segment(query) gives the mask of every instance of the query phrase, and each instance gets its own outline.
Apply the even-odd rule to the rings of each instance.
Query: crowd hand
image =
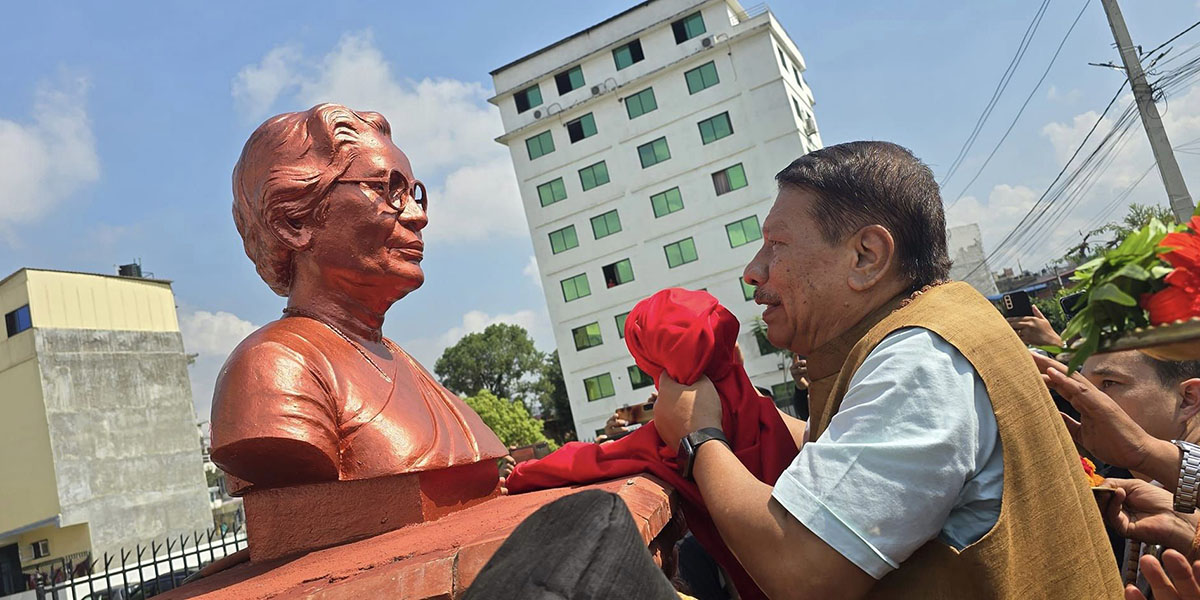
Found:
[[[507,477],[513,472],[516,462],[514,458],[510,455],[506,455],[499,460],[499,474],[500,490],[502,495],[508,495],[508,490],[506,484]]]
[[[1022,341],[1028,345],[1041,346],[1063,346],[1063,341],[1036,305],[1032,307],[1034,316],[1011,317],[1005,318]]]
[[[688,387],[673,380],[665,371],[660,377],[658,389],[659,395],[655,408],[655,420],[657,432],[668,448],[677,449],[680,441],[684,436],[699,429],[710,427],[720,428],[722,412],[719,395],[711,381],[705,375]]]
[[[1115,492],[1104,510],[1106,521],[1120,536],[1151,544],[1157,544],[1184,552],[1190,551],[1200,517],[1194,514],[1184,514],[1173,511],[1173,494],[1165,489],[1137,479],[1107,479],[1104,484]]]
[[[1066,366],[1051,358],[1033,354],[1033,358],[1047,386],[1057,392],[1080,413],[1080,422],[1065,414],[1061,415],[1074,441],[1086,449],[1101,461],[1111,465],[1140,472],[1157,440],[1144,430],[1107,395],[1103,393],[1077,372],[1068,377],[1066,373]]]
[[[606,422],[604,430],[604,436],[611,437],[617,434],[626,432],[629,424],[628,421],[620,417],[620,413],[614,412]]]
[[[1152,555],[1143,555],[1139,561],[1139,567],[1150,586],[1154,600],[1200,600],[1200,560],[1190,565],[1184,555],[1174,550],[1168,550],[1163,554],[1161,562]],[[1133,585],[1128,585],[1125,591],[1125,600],[1146,600],[1145,596]]]
[[[809,385],[807,378],[807,363],[806,359],[800,359],[797,355],[793,355],[793,359],[790,368],[790,372],[797,387],[801,389],[807,389]]]

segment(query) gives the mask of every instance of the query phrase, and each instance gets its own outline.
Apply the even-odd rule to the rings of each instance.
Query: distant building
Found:
[[[66,557],[76,563],[167,536],[206,530],[213,525],[183,346],[169,281],[31,269],[22,269],[0,281],[0,310],[5,322],[0,342],[0,595],[22,584],[20,572]]]
[[[593,439],[616,408],[646,400],[653,382],[635,366],[622,339],[624,317],[636,302],[659,289],[675,286],[709,291],[742,320],[741,344],[752,381],[790,400],[791,384],[784,357],[754,335],[754,322],[762,310],[751,301],[754,289],[741,283],[742,271],[761,245],[761,224],[777,193],[773,176],[796,158],[822,146],[813,111],[814,97],[802,75],[806,65],[796,45],[764,4],[746,10],[735,0],[650,0],[491,72],[505,132],[497,141],[509,147],[520,189],[579,438]]]
[[[950,277],[954,280],[967,282],[984,296],[992,296],[998,293],[996,283],[986,261],[986,257],[978,224],[973,223],[947,229],[947,239],[949,255],[953,262]]]

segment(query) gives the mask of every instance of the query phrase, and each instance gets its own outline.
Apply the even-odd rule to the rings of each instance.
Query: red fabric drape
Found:
[[[736,456],[755,477],[771,486],[798,453],[796,445],[774,404],[755,390],[733,348],[740,328],[737,318],[706,292],[671,288],[660,291],[637,304],[628,315],[625,327],[625,341],[637,365],[657,382],[663,372],[687,386],[706,374],[716,387],[722,402],[722,426]],[[719,564],[730,574],[743,598],[765,597],[722,541],[695,484],[679,476],[675,460],[676,448],[666,448],[651,422],[616,442],[601,444],[571,442],[543,459],[518,464],[506,482],[510,493],[588,483],[648,472],[664,480],[679,492],[689,529]]]

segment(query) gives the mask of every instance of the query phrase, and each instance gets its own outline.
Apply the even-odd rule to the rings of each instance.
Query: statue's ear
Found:
[[[290,218],[281,211],[269,217],[268,224],[275,236],[295,251],[301,251],[310,247],[312,242],[312,226]]]

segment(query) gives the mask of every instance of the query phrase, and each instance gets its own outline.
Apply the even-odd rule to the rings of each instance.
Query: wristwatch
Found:
[[[1184,513],[1194,513],[1197,502],[1197,495],[1200,490],[1200,446],[1183,440],[1173,440],[1173,443],[1181,449],[1181,456],[1179,480],[1174,495],[1174,511]]]
[[[729,443],[720,428],[708,427],[694,431],[681,439],[677,455],[678,466],[680,475],[691,482],[696,452],[703,443],[713,440],[719,440],[729,447]]]

